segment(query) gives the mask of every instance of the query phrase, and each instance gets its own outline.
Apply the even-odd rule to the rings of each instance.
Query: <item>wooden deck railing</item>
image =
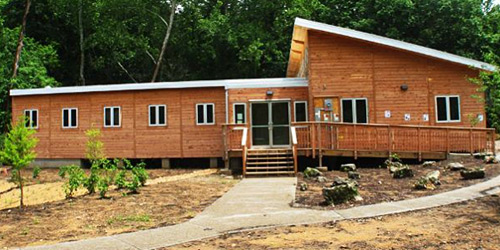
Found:
[[[297,149],[298,143],[296,128],[295,127],[291,127],[290,130],[291,134],[292,146],[292,151],[294,163],[294,173],[297,174],[298,172],[298,147]]]
[[[305,122],[300,123],[293,123],[292,127],[296,128],[297,136],[297,149],[310,151],[315,158],[316,152],[321,155],[323,150],[349,150],[354,152],[354,157],[357,158],[357,152],[362,151],[383,151],[389,154],[393,152],[414,152],[419,154],[420,159],[422,152],[469,153],[476,153],[495,152],[495,129],[479,128],[446,127],[396,125],[368,124],[328,123],[319,122]]]

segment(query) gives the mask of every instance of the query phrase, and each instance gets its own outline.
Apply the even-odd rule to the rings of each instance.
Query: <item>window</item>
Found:
[[[209,103],[206,103],[202,104],[197,104],[196,107],[196,115],[197,125],[211,125],[215,124],[214,109],[214,104]]]
[[[437,122],[460,122],[460,100],[459,96],[436,96],[436,116]]]
[[[149,108],[149,126],[166,126],[166,118],[167,116],[166,105],[150,105]]]
[[[121,116],[120,118],[121,112],[121,108],[117,106],[115,107],[104,107],[104,127],[120,127],[121,125]]]
[[[343,122],[348,123],[368,123],[368,110],[367,99],[365,98],[350,98],[348,99],[342,99],[342,118]]]
[[[28,110],[24,110],[24,115],[26,118],[26,120],[25,127],[33,129],[37,129],[38,127],[38,110],[36,109],[26,109]]]
[[[65,128],[77,128],[78,124],[78,109],[76,108],[66,108],[62,109],[62,127]]]
[[[294,104],[295,117],[295,121],[298,122],[305,122],[308,120],[307,115],[307,102],[305,101],[296,101]]]
[[[244,103],[237,103],[233,105],[234,118],[234,122],[237,124],[245,124],[246,122],[246,104]]]

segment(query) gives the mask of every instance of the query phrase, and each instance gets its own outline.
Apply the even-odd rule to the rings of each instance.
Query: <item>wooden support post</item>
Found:
[[[315,159],[316,157],[316,137],[315,132],[317,125],[317,124],[312,123],[314,124],[310,124],[309,126],[311,134],[312,150],[312,158]]]
[[[390,125],[387,126],[388,130],[388,157],[390,158],[392,154],[392,131]]]
[[[418,157],[419,161],[422,161],[421,143],[421,138],[420,140],[421,134],[421,132],[420,125],[417,129],[417,133],[418,149]]]
[[[450,153],[450,146],[449,142],[450,144],[449,136],[450,132],[449,134],[449,128],[446,128],[446,151],[448,156]],[[433,141],[431,139],[429,140]],[[433,137],[429,137],[431,138]],[[432,151],[432,148],[431,149]]]
[[[473,155],[473,135],[472,131],[473,133],[472,127],[469,131],[469,142],[470,150],[470,154]]]
[[[354,159],[357,160],[357,133],[356,129],[357,127],[355,123],[353,124],[354,128],[353,126],[354,140]]]
[[[320,122],[318,125],[317,123],[318,133],[318,148],[319,162],[319,166],[322,167],[322,150],[323,146],[322,136],[322,125]]]
[[[224,125],[223,128],[223,136],[224,154],[224,161],[225,169],[229,169],[229,157],[227,141],[227,125]]]
[[[496,137],[496,133],[495,130],[492,130],[490,134],[491,136],[491,146],[492,154],[495,155],[496,155],[496,145],[495,141]]]

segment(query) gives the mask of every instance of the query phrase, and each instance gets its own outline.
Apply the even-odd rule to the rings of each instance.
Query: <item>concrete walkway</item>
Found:
[[[100,249],[104,250],[119,249],[125,250],[130,249],[152,249],[169,246],[190,241],[219,236],[225,233],[260,228],[291,225],[319,223],[340,220],[379,216],[435,207],[477,198],[491,194],[500,193],[500,176],[499,176],[485,182],[456,190],[431,196],[395,202],[383,203],[333,211],[323,211],[308,209],[299,209],[290,207],[289,203],[293,200],[295,193],[296,178],[266,178],[244,179],[222,197],[200,214],[191,220],[182,224],[154,229],[91,239],[30,248],[26,249]]]

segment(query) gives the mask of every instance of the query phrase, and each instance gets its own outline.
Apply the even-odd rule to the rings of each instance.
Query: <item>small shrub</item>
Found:
[[[41,168],[39,166],[35,166],[33,169],[32,177],[33,179],[37,179],[41,171]]]
[[[74,165],[68,165],[70,166],[65,166],[61,167],[59,171],[59,175],[61,178],[65,178],[67,174],[68,180],[63,186],[64,191],[67,199],[73,197],[74,193],[79,187],[83,186],[87,178],[84,171],[82,170],[80,166]]]
[[[316,177],[322,175],[322,174],[318,169],[309,167],[304,170],[304,177],[307,178],[311,178]]]

